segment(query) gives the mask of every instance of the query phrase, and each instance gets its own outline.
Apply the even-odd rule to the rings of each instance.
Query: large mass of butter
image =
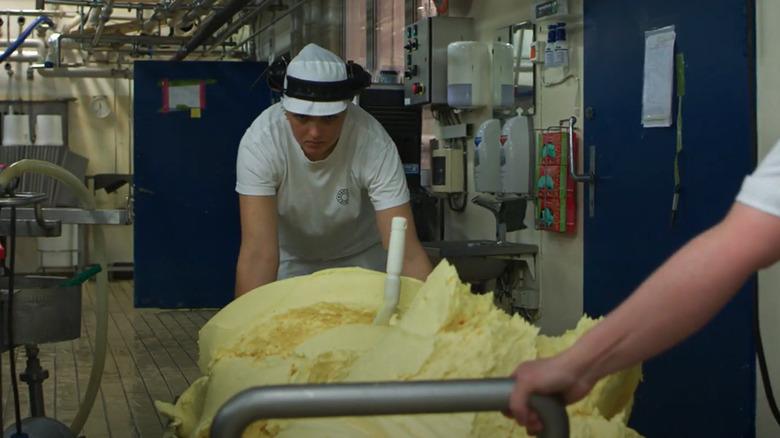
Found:
[[[402,280],[398,313],[387,327],[370,324],[383,301],[384,273],[357,268],[338,268],[272,283],[242,296],[220,311],[201,330],[199,364],[202,374],[173,404],[156,401],[157,410],[171,419],[165,437],[207,438],[212,418],[223,403],[240,390],[259,385],[308,383],[506,377],[520,361],[552,355],[570,345],[596,322],[584,316],[576,328],[560,337],[539,336],[538,329],[519,317],[507,315],[492,304],[492,295],[472,295],[467,284],[461,283],[454,268],[443,260],[424,283],[407,277]],[[525,437],[525,430],[499,413],[461,413],[396,416],[357,417],[255,421],[246,431],[243,437],[449,437]],[[602,379],[585,399],[568,407],[572,437],[639,437],[637,433],[626,426],[634,392],[641,376],[638,365]]]

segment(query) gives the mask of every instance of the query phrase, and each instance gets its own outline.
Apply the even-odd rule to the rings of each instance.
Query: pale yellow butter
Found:
[[[474,295],[458,278],[455,269],[444,260],[424,283],[403,277],[398,314],[387,327],[370,325],[383,300],[384,274],[359,268],[339,268],[277,282],[259,288],[239,298],[215,315],[201,330],[199,365],[204,376],[183,393],[175,405],[157,401],[159,411],[174,420],[165,436],[185,438],[207,438],[211,419],[222,404],[238,391],[258,385],[339,382],[506,377],[519,362],[560,352],[595,323],[584,316],[577,328],[560,337],[538,336],[538,329],[516,316],[510,317],[492,305],[492,295]],[[243,437],[497,437],[524,437],[524,430],[498,413],[462,413],[452,414],[361,417],[258,421],[248,428]],[[573,437],[640,436],[623,424],[628,417],[634,391],[641,377],[638,366],[604,378],[585,399],[568,407]]]

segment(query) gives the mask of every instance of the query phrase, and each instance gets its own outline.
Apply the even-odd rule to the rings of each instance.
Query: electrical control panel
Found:
[[[459,193],[465,191],[463,166],[464,164],[464,154],[462,149],[446,148],[440,148],[432,151],[432,191],[442,193]]]
[[[473,19],[468,17],[429,17],[405,27],[404,101],[405,105],[438,104],[447,104],[447,47],[451,42],[460,41],[469,41],[474,40]]]

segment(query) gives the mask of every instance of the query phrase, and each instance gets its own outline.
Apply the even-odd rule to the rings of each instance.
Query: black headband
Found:
[[[285,96],[316,102],[330,102],[347,100],[351,100],[355,95],[356,90],[353,81],[349,79],[333,82],[324,82],[310,81],[288,76],[286,77],[287,83],[284,92]]]

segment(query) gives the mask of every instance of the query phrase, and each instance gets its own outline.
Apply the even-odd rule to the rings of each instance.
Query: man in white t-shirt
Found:
[[[370,75],[354,64],[346,63],[333,53],[310,43],[286,67],[283,79],[271,70],[268,82],[274,87],[283,88],[282,101],[270,107],[257,117],[242,138],[238,151],[236,188],[239,198],[242,237],[236,272],[235,296],[278,279],[307,274],[330,267],[359,266],[380,271],[385,269],[388,243],[392,218],[400,215],[408,220],[402,274],[424,280],[431,271],[431,264],[416,235],[403,168],[395,145],[383,128],[373,117],[351,102],[356,93],[370,84]]]
[[[542,426],[537,415],[526,406],[530,393],[559,395],[567,403],[572,403],[584,397],[600,378],[654,356],[680,342],[701,328],[733,297],[749,276],[758,270],[780,261],[780,142],[778,142],[753,173],[745,179],[734,204],[723,220],[685,245],[645,281],[619,306],[577,341],[572,347],[553,357],[521,363],[514,371],[515,383],[507,414],[533,434],[539,433]]]

